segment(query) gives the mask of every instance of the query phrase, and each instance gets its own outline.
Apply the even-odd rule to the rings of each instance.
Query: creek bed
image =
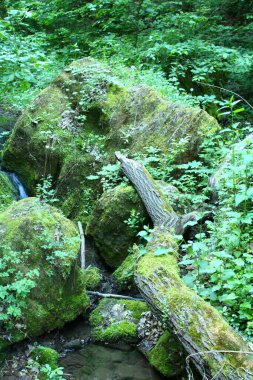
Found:
[[[52,332],[41,337],[36,340],[37,343],[56,349],[60,354],[59,366],[64,367],[64,378],[67,380],[164,380],[164,377],[150,367],[149,363],[136,347],[121,343],[112,345],[100,345],[92,343],[90,339],[90,333],[91,329],[87,321],[82,318],[80,318],[75,321],[66,325],[62,330]],[[26,375],[21,375],[27,361],[26,353],[29,351],[29,346],[36,341],[31,342],[21,343],[12,347],[2,373],[1,380],[33,380]]]

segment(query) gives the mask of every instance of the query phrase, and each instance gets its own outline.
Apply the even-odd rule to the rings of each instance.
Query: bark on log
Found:
[[[143,165],[136,161],[128,159],[119,152],[115,152],[116,158],[120,161],[122,169],[124,173],[132,183],[143,202],[149,215],[155,226],[165,226],[168,228],[174,228],[177,234],[183,233],[184,228],[183,226],[190,220],[194,220],[196,217],[194,213],[185,214],[182,218],[176,214],[165,196],[161,192],[157,184],[150,175]]]
[[[147,209],[156,227],[151,240],[146,247],[147,253],[141,257],[136,266],[135,281],[142,295],[161,318],[166,321],[167,326],[174,334],[186,351],[190,355],[195,366],[204,379],[229,380],[236,380],[240,379],[253,380],[253,360],[247,353],[251,351],[247,343],[232,329],[215,308],[201,298],[184,284],[180,277],[177,261],[178,247],[175,238],[175,229],[170,227],[177,227],[179,223],[171,207],[158,191],[152,178],[142,165],[117,153],[116,156],[119,160],[125,174],[134,185]],[[156,252],[159,247],[168,248],[168,254],[157,257]],[[240,351],[237,353],[227,351]]]

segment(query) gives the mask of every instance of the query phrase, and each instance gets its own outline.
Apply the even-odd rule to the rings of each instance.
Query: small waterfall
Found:
[[[27,191],[22,183],[16,174],[12,172],[6,172],[13,186],[16,190],[18,195],[18,200],[20,200],[29,197]]]

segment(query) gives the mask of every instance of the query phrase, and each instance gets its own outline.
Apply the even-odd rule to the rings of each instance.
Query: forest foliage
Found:
[[[198,103],[214,114],[224,93],[217,89],[208,85],[217,85],[236,92],[251,101],[252,97],[250,80],[253,70],[252,58],[253,42],[252,36],[253,28],[253,14],[250,2],[245,0],[206,0],[161,1],[157,0],[108,0],[80,1],[54,0],[49,2],[21,0],[17,1],[4,0],[0,6],[0,42],[1,46],[0,65],[2,101],[10,100],[13,105],[13,98],[20,106],[34,96],[34,91],[45,86],[64,65],[74,59],[89,55],[105,60],[110,60],[111,64],[122,64],[160,73],[157,80],[161,86],[161,75],[166,83],[184,92],[198,97]]]
[[[124,66],[130,67],[130,72],[141,81],[156,87],[166,96],[173,94],[174,99],[205,109],[212,115],[218,118],[222,126],[221,130],[203,143],[197,160],[181,166],[174,164],[172,152],[162,156],[156,147],[147,147],[147,156],[139,158],[148,168],[155,179],[162,179],[178,187],[197,207],[208,200],[208,179],[222,159],[230,152],[234,152],[235,144],[251,132],[252,109],[249,104],[253,102],[252,84],[253,66],[253,17],[252,6],[248,0],[185,0],[179,1],[161,0],[96,0],[92,1],[70,0],[35,1],[25,0],[3,0],[0,5],[0,104],[21,109],[58,74],[63,67],[74,59],[91,56],[110,63],[115,72],[124,71]],[[227,167],[221,180],[220,190],[221,206],[213,210],[214,219],[206,225],[208,233],[199,233],[196,240],[182,245],[185,254],[180,265],[188,270],[185,280],[189,286],[196,288],[200,295],[218,307],[235,327],[239,328],[249,336],[253,335],[252,301],[253,287],[252,231],[253,211],[252,201],[253,187],[252,159],[253,153],[252,141],[249,141],[247,149],[234,155],[232,162],[227,163]],[[106,189],[121,180],[117,168],[105,167],[98,173]],[[180,153],[182,141],[175,148],[175,154]],[[245,98],[249,103],[244,102],[241,97]],[[236,93],[232,97],[230,91]]]

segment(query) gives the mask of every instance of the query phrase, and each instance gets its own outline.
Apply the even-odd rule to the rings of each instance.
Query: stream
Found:
[[[80,317],[75,321],[68,324],[61,330],[52,332],[44,336],[37,338],[36,343],[56,349],[60,354],[60,360],[59,365],[64,368],[64,378],[67,380],[164,380],[165,378],[150,367],[149,363],[136,347],[122,343],[106,345],[101,345],[92,343],[90,337],[91,329],[87,321]],[[25,374],[22,373],[28,357],[30,347],[33,342],[24,342],[10,348],[10,351],[4,367],[0,373],[1,380],[33,380]]]

